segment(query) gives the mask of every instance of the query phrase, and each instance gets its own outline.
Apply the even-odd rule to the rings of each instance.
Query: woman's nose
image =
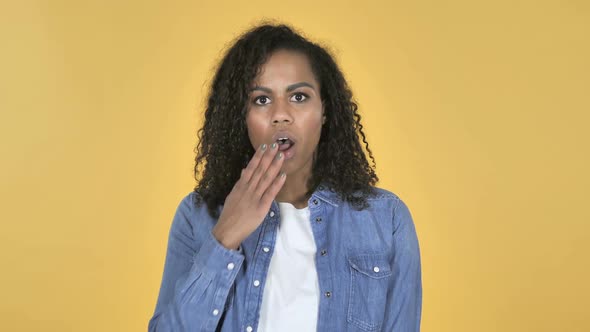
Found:
[[[274,104],[274,106],[272,118],[272,124],[287,123],[291,123],[293,120],[291,112],[290,106],[287,102],[283,101],[279,101]]]

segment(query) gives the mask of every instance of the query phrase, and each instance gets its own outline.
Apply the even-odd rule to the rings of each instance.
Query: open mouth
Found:
[[[285,160],[289,160],[293,158],[295,154],[295,150],[293,147],[296,143],[287,137],[282,137],[277,139],[278,148],[284,155]]]
[[[295,143],[288,138],[280,138],[276,140],[279,147],[279,151],[285,151],[291,148],[294,144]]]

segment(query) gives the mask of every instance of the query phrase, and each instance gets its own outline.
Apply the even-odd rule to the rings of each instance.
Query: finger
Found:
[[[241,179],[242,179],[247,183],[249,182],[263,156],[264,156],[265,152],[268,148],[267,144],[262,144],[256,151],[255,153],[249,162],[246,168],[243,169],[241,175]]]
[[[254,191],[258,184],[258,183],[270,164],[277,153],[278,149],[278,145],[276,143],[272,143],[267,149],[266,153],[263,155],[249,181],[248,186],[250,189]]]
[[[273,200],[274,200],[284,184],[286,179],[286,173],[282,172],[276,177],[275,177],[271,185],[267,189],[261,197],[260,203],[265,209],[269,208]]]
[[[284,158],[284,154],[281,152],[279,152],[272,161],[265,173],[262,176],[255,190],[256,194],[260,197],[266,191],[269,186],[277,176],[283,164]]]

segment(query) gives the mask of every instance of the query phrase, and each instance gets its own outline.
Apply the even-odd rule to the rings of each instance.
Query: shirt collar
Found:
[[[331,188],[328,184],[322,181],[316,188],[308,202],[308,206],[312,202],[315,197],[322,200],[333,206],[338,207],[341,200],[338,194],[333,190]]]

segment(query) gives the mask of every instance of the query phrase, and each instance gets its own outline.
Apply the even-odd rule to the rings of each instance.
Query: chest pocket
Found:
[[[386,303],[391,282],[392,271],[388,256],[381,254],[365,254],[361,255],[348,256],[348,260],[351,276],[350,280],[349,299],[347,318],[348,323],[352,324],[365,331],[380,331],[384,319]]]

